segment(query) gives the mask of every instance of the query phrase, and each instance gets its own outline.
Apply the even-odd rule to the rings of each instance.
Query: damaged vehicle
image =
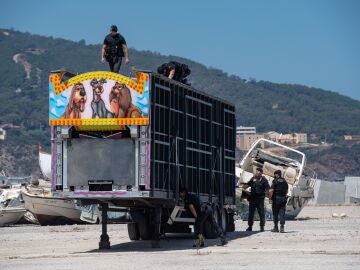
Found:
[[[284,179],[286,180],[289,186],[288,194],[288,199],[286,209],[286,219],[294,219],[300,212],[310,199],[314,198],[314,186],[316,182],[316,178],[315,174],[306,168],[306,157],[304,153],[290,147],[265,139],[258,139],[252,146],[242,159],[239,164],[238,174],[239,180],[238,186],[249,181],[255,174],[257,168],[263,168],[263,174],[268,180],[271,186],[275,170],[280,170]],[[250,193],[250,188],[246,189],[240,187],[237,193],[241,195],[241,203],[247,205],[247,199]],[[265,200],[266,214],[266,219],[272,219],[271,202],[267,197]],[[241,216],[242,220],[247,220],[248,211],[248,207],[242,207]]]

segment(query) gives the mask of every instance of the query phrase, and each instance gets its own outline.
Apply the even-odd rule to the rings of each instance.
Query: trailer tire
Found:
[[[133,241],[139,240],[140,238],[139,230],[138,225],[137,223],[128,223],[127,226],[129,239]]]
[[[138,223],[139,234],[141,239],[144,240],[149,240],[151,237],[150,226],[148,222],[144,221]]]
[[[235,230],[235,225],[234,216],[235,212],[230,209],[231,210],[227,212],[227,226],[226,231],[229,232],[234,232]]]
[[[221,227],[222,231],[226,234],[228,227],[229,220],[229,216],[227,211],[224,207],[221,212],[221,217],[220,215],[221,222],[219,224]]]
[[[209,220],[210,216],[204,223],[204,227],[203,229],[205,237],[205,238],[210,239],[214,239],[218,237],[218,236],[214,228]],[[213,214],[216,222],[219,224],[219,214],[218,207],[215,205],[213,208]]]

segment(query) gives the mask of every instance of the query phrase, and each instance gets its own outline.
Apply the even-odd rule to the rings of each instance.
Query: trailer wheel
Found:
[[[149,240],[151,237],[150,226],[148,222],[147,221],[143,221],[138,223],[139,234],[141,239],[144,240]]]
[[[226,209],[224,207],[221,212],[221,221],[219,225],[220,225],[224,233],[226,234],[228,226],[228,219],[229,217]]]
[[[210,239],[214,239],[218,236],[214,228],[211,224],[208,217],[204,224],[204,233],[206,238]],[[219,214],[218,207],[215,205],[213,208],[213,215],[215,220],[219,225],[219,219],[220,215]]]
[[[226,231],[229,232],[234,232],[235,230],[234,214],[235,214],[233,210],[229,209],[229,211],[227,213],[227,226]]]
[[[135,241],[140,239],[139,229],[137,223],[128,223],[127,226],[129,239]]]

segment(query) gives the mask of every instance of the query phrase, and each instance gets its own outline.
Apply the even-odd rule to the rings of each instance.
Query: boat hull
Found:
[[[75,205],[73,201],[68,199],[43,196],[34,195],[22,191],[22,195],[25,203],[25,208],[32,213],[37,219],[40,225],[51,225],[62,224],[83,223],[80,219],[81,211],[75,208]]]
[[[16,223],[22,218],[26,211],[24,208],[8,209],[5,208],[5,209],[0,210],[0,226],[4,226],[14,224]]]

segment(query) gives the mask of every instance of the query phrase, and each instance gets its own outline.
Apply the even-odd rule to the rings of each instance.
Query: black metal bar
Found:
[[[210,165],[210,182],[211,180],[210,187],[209,202],[212,203],[213,199],[214,180],[213,175],[213,155],[214,157],[213,153],[210,158],[210,163],[208,166]],[[213,109],[214,103],[213,106],[210,107],[210,143],[209,143],[211,147],[213,144]],[[212,146],[211,148],[210,146],[210,151],[213,152]]]
[[[202,193],[201,178],[200,164],[201,154],[200,152],[196,152],[197,159],[196,163],[197,171],[197,177],[198,179],[196,180],[197,186],[197,191],[198,193]],[[196,101],[192,101],[196,104],[197,108],[197,115],[196,120],[197,132],[196,139],[197,149],[201,148],[200,147],[199,143],[200,139],[200,135],[201,129],[199,125],[200,125],[199,115],[200,109],[200,103]]]
[[[107,233],[107,228],[108,214],[107,216],[108,210],[108,204],[106,203],[101,203],[102,215],[102,233],[100,237],[99,248],[100,249],[110,249],[110,244],[109,237]]]
[[[152,224],[154,229],[153,232],[151,242],[152,248],[160,248],[160,244],[161,228],[161,221],[162,209],[161,207],[157,207],[151,210],[151,217],[150,221]]]
[[[151,140],[151,148],[150,146],[151,151],[151,155],[152,157],[150,162],[151,166],[150,171],[150,195],[153,196],[153,192],[155,188],[155,180],[156,182],[155,176],[157,175],[155,163],[155,131],[156,124],[155,126],[156,116],[156,111],[155,106],[156,102],[155,93],[156,89],[155,77],[151,75],[149,80],[150,84],[150,86],[149,86],[151,90],[149,94],[150,96],[151,104],[150,108],[151,110],[149,116],[150,114],[151,132],[150,130]]]
[[[224,104],[221,104],[221,110],[222,124],[223,138],[220,150],[220,163],[221,165],[220,170],[221,174],[220,179],[220,195],[219,200],[220,198],[220,204],[223,205],[224,203],[224,191],[225,177],[224,175],[225,161],[224,157],[225,155],[226,141],[225,121],[225,115],[224,108]]]
[[[183,120],[184,138],[184,142],[183,146],[184,146],[183,150],[184,156],[184,174],[186,183],[183,184],[188,187],[189,187],[188,180],[187,161],[187,151],[186,149],[187,145],[188,131],[187,126],[188,128],[187,115],[187,99],[185,98],[186,96],[185,89],[183,88],[182,94],[181,96],[184,103],[183,104],[183,110],[184,116]]]
[[[168,144],[169,142],[168,151],[168,181],[167,179],[168,185],[168,196],[170,195],[171,189],[170,191],[171,185],[171,165],[170,165],[172,157],[172,151],[175,149],[172,149],[171,135],[172,129],[172,120],[171,122],[172,116],[171,108],[172,106],[172,95],[173,91],[171,89],[169,93],[168,106],[168,135],[167,133],[168,139]]]

